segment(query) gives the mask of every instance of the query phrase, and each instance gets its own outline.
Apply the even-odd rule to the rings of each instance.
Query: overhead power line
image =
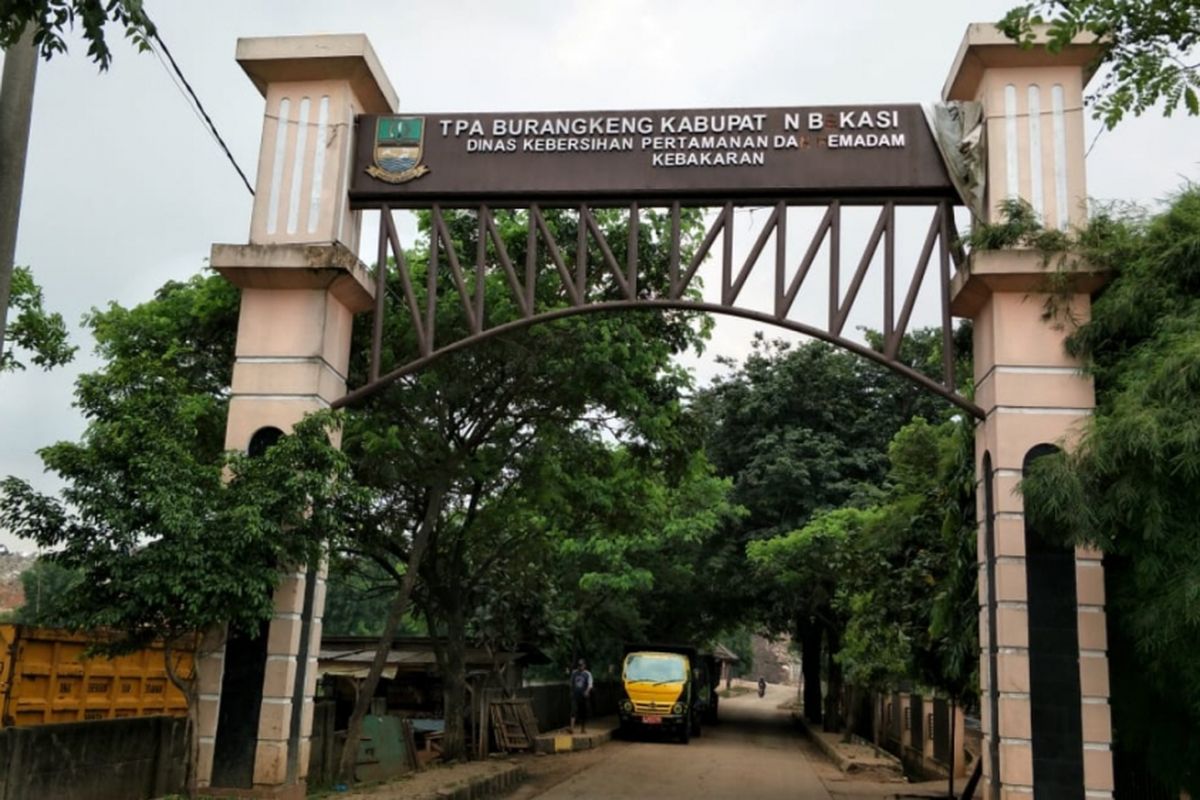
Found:
[[[151,36],[166,57],[170,65],[169,72],[178,89],[182,83],[181,91],[186,91],[185,99],[190,98],[189,104],[198,115],[241,179],[251,196],[255,194],[254,189],[218,131],[214,123],[190,84],[184,75],[158,31],[156,26]]]

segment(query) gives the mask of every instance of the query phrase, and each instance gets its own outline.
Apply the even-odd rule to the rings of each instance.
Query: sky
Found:
[[[399,97],[402,112],[459,112],[935,103],[968,23],[999,19],[1013,0],[958,0],[809,2],[805,0],[509,0],[503,3],[460,0],[390,2],[297,0],[177,2],[145,0],[148,12],[246,174],[255,176],[264,102],[233,58],[238,37],[330,33],[367,33]],[[0,476],[15,474],[48,491],[57,487],[54,478],[43,474],[36,450],[61,439],[77,439],[85,424],[71,404],[74,379],[97,366],[82,318],[92,307],[142,302],[167,280],[185,279],[204,268],[211,244],[247,242],[251,197],[158,58],[135,52],[115,29],[109,29],[115,58],[110,71],[99,74],[79,36],[68,34],[69,54],[39,64],[16,263],[32,267],[51,308],[62,312],[81,351],[73,364],[46,374],[36,370],[0,376]],[[1097,138],[1088,160],[1089,195],[1154,205],[1188,180],[1200,179],[1200,121],[1149,116],[1131,120]],[[748,352],[756,325],[723,319],[705,355],[686,359],[703,382],[718,373],[717,355],[740,358]],[[751,240],[766,213],[738,215],[738,237]],[[937,308],[923,295],[914,323],[932,323]],[[0,544],[24,551],[31,548],[0,530]],[[794,319],[820,307],[801,298]],[[363,235],[363,258],[370,261],[374,237]],[[766,288],[752,280],[746,296],[761,296]],[[1091,142],[1099,127],[1089,118],[1086,137]]]

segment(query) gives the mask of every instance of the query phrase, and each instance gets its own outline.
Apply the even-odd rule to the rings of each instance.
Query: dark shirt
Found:
[[[591,689],[593,685],[593,677],[590,671],[577,669],[571,673],[570,681],[572,693],[578,696],[585,696]]]

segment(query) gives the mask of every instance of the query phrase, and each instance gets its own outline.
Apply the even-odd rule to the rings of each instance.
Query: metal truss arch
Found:
[[[710,207],[716,212],[694,254],[684,263],[681,252],[681,203],[654,204],[670,211],[668,286],[666,296],[639,293],[638,237],[641,210],[637,201],[624,205],[629,215],[627,257],[619,263],[589,204],[573,206],[578,229],[573,258],[558,245],[540,205],[525,204],[527,233],[526,262],[518,267],[507,252],[490,205],[469,206],[477,225],[474,263],[467,265],[456,250],[442,205],[430,205],[429,261],[423,298],[417,290],[389,207],[380,208],[378,264],[386,264],[389,254],[395,257],[400,303],[416,343],[416,352],[400,366],[381,375],[387,270],[376,268],[375,305],[367,384],[353,389],[333,404],[335,408],[352,406],[401,379],[456,351],[542,323],[586,314],[652,310],[681,311],[737,317],[816,338],[880,364],[982,420],[982,409],[954,390],[953,343],[949,305],[949,279],[953,248],[952,206],[944,200],[904,203],[932,207],[932,218],[898,310],[895,245],[897,200],[864,201],[855,197],[856,205],[879,205],[879,215],[843,293],[841,283],[841,200],[830,200],[811,240],[794,270],[788,267],[787,240],[788,199],[778,199],[768,205],[769,216],[740,265],[734,262],[734,202]],[[941,383],[899,361],[899,350],[936,249],[942,327],[943,374]],[[881,244],[883,269],[882,346],[879,351],[842,334]],[[823,244],[827,253],[828,309],[823,325],[788,317],[805,280],[812,272]],[[770,311],[751,308],[738,302],[770,239],[774,239],[774,295]],[[441,269],[450,278],[445,283],[460,301],[467,335],[443,343],[436,340],[435,321]],[[485,312],[485,277],[489,271],[502,273],[520,317],[488,326]],[[698,270],[709,259],[721,262],[718,302],[694,299],[687,291]],[[539,275],[539,253],[560,283],[563,304],[538,310],[534,291]],[[601,270],[618,298],[591,299],[587,293],[589,269]],[[588,252],[599,251],[601,263],[589,266]]]

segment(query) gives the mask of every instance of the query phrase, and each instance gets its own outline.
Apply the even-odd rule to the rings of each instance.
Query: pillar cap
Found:
[[[365,311],[373,306],[374,285],[366,267],[350,250],[340,243],[326,244],[309,244],[299,243],[255,245],[213,244],[209,265],[238,288],[287,290],[292,289],[324,289],[354,313]]]
[[[1062,66],[1079,66],[1083,73],[1083,85],[1087,83],[1094,73],[1101,47],[1094,34],[1084,31],[1077,34],[1059,53],[1052,53],[1045,47],[1049,25],[1036,26],[1037,35],[1034,45],[1027,49],[1005,36],[994,23],[972,23],[968,27],[942,90],[943,100],[974,100],[985,68],[1008,68]]]
[[[394,112],[399,106],[398,97],[365,34],[327,34],[319,35],[238,38],[235,58],[260,92],[265,96],[268,84],[280,82],[298,82],[341,79],[349,82],[358,98],[364,103],[364,113],[383,114]]]
[[[1055,276],[1057,266],[1041,252],[1029,249],[1005,249],[972,252],[962,267],[955,272],[950,285],[950,308],[953,315],[959,317],[974,317],[993,294],[1005,292],[1028,294],[1042,294],[1057,291],[1092,294],[1107,281],[1109,274],[1075,264],[1068,265],[1065,282],[1054,284],[1063,279]]]

